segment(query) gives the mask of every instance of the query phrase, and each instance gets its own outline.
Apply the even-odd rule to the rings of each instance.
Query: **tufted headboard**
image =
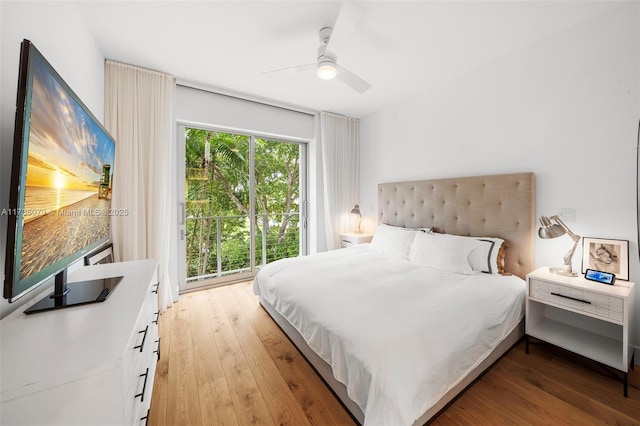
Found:
[[[378,185],[378,219],[379,223],[412,228],[423,227],[432,227],[439,232],[468,236],[501,237],[506,243],[505,270],[524,279],[525,275],[534,269],[535,218],[534,213],[534,173],[529,173],[453,178],[393,183],[383,183]]]

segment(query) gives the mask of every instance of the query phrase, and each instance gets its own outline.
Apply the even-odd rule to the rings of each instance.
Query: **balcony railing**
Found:
[[[251,271],[250,226],[248,214],[236,216],[225,216],[187,217],[186,226],[187,272],[187,281],[194,281],[220,277],[236,273]],[[290,213],[273,213],[256,215],[255,226],[255,265],[260,266],[282,258],[299,256],[300,252],[299,211]]]

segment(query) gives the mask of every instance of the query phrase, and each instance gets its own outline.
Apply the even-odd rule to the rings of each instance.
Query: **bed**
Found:
[[[534,268],[534,175],[530,173],[509,174],[380,184],[378,188],[378,227],[372,243],[308,256],[274,262],[262,268],[255,279],[253,288],[264,308],[286,333],[358,421],[366,425],[401,425],[424,424],[441,410],[511,347],[523,334],[525,275]]]

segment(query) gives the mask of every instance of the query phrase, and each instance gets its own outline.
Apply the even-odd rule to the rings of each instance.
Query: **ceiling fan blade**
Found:
[[[289,75],[301,72],[315,69],[317,66],[316,62],[311,64],[308,64],[290,67],[264,72],[261,74],[266,75]]]
[[[337,77],[349,86],[358,92],[358,93],[363,94],[370,89],[372,85],[368,83],[344,67],[339,65],[337,66],[338,70]]]
[[[355,30],[364,12],[363,8],[348,0],[343,2],[326,47],[326,50],[334,53],[339,52]]]

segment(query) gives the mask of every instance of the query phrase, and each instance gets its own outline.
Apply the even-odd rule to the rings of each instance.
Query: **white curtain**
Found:
[[[112,217],[112,236],[115,261],[123,261],[153,258],[159,260],[159,303],[163,313],[177,298],[177,279],[169,275],[169,261],[171,218],[171,176],[175,161],[172,146],[173,101],[175,90],[175,80],[172,76],[145,69],[107,60],[105,72],[105,126],[116,140],[115,165],[113,175],[113,187],[112,206],[118,209],[127,209],[129,215]]]
[[[350,212],[358,201],[359,181],[359,120],[331,113],[323,112],[320,115],[320,133],[322,152],[324,199],[325,229],[328,250],[340,248],[340,233],[354,231],[354,224]]]

